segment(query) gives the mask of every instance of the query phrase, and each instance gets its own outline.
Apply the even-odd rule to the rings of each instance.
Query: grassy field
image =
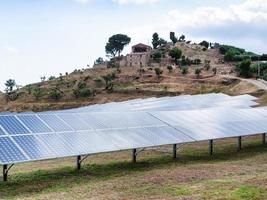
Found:
[[[178,151],[178,157],[176,161],[172,161],[172,146],[166,146],[158,148],[148,149],[140,153],[137,164],[131,164],[131,152],[127,151],[115,153],[95,155],[87,158],[82,165],[82,169],[79,173],[75,169],[75,158],[60,159],[46,161],[21,164],[15,165],[11,170],[9,174],[9,181],[6,183],[0,182],[0,199],[112,199],[116,200],[125,199],[164,199],[168,200],[177,199],[243,199],[252,200],[267,199],[267,148],[261,144],[261,136],[245,137],[242,151],[236,151],[236,139],[230,139],[215,141],[214,145],[214,156],[208,156],[208,146],[207,142],[202,142],[184,145]]]

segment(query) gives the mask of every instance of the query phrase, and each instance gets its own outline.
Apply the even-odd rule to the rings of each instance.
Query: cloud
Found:
[[[4,47],[0,47],[0,49],[1,49],[5,52],[15,54],[19,53],[19,50],[13,47],[9,46],[2,46]]]
[[[76,2],[85,4],[91,1],[92,0],[73,0]]]
[[[263,51],[267,51],[267,47],[262,49],[263,46],[267,45],[267,39],[265,35],[267,31],[267,0],[246,0],[245,2],[237,4],[232,4],[225,8],[217,7],[200,7],[190,12],[177,9],[170,10],[163,22],[164,29],[175,30],[181,33],[187,33],[196,38],[210,38],[215,40],[219,40],[223,39],[225,41],[240,43],[249,46],[245,41],[258,39],[256,44],[266,44],[257,46],[252,50]]]
[[[160,0],[112,0],[112,1],[121,5],[133,4],[138,5],[149,4],[153,4],[159,1]]]

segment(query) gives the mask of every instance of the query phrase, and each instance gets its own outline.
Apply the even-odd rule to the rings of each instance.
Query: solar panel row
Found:
[[[177,144],[203,140],[208,140],[247,135],[267,132],[267,113],[265,109],[228,109],[216,108],[204,110],[194,111],[169,111],[147,112],[125,112],[105,113],[101,112],[95,113],[66,113],[48,114],[4,115],[0,116],[0,124],[3,129],[3,133],[0,139],[0,164],[8,164],[36,160],[100,153],[137,148],[141,148],[171,144]]]

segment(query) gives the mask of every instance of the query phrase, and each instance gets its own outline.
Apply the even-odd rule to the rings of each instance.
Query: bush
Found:
[[[167,66],[168,71],[169,69],[169,73],[171,73],[173,69],[173,68],[170,64],[169,66]]]
[[[185,75],[188,73],[188,68],[187,67],[183,67],[182,70],[182,74]]]
[[[156,52],[151,55],[151,57],[154,58],[152,59],[157,61],[161,59],[162,55],[163,54],[159,51],[156,51]]]
[[[54,80],[55,79],[57,78],[55,76],[51,76],[47,79],[50,81]]]
[[[49,94],[49,97],[54,100],[58,100],[62,98],[62,93],[58,88],[54,88],[54,90],[53,88]]]
[[[212,70],[214,75],[218,74],[217,73],[217,68],[213,68]]]
[[[251,77],[251,66],[250,68],[251,64],[251,61],[249,60],[245,60],[240,63],[236,65],[236,70],[239,74],[241,76],[247,78]]]
[[[202,46],[206,48],[206,51],[209,47],[209,42],[205,41],[203,41],[199,44]]]
[[[177,61],[181,58],[182,54],[182,50],[176,47],[172,48],[169,52],[169,56],[174,59],[177,64]]]
[[[155,68],[154,70],[158,78],[159,80],[163,72],[160,68]]]
[[[33,94],[36,100],[40,100],[39,99],[43,94],[43,92],[41,88],[39,87],[35,87],[33,90]]]
[[[200,68],[196,68],[195,70],[195,74],[197,78],[199,78],[202,70]]]
[[[77,86],[77,88],[73,89],[73,93],[76,98],[85,97],[87,97],[91,95],[92,94],[92,90],[91,92],[90,88],[88,88],[85,82],[81,81],[80,81]]]

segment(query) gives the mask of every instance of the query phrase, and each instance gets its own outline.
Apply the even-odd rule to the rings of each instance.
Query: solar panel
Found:
[[[56,157],[56,155],[51,152],[47,146],[42,142],[37,139],[34,135],[24,135],[22,136],[13,136],[13,138],[16,142],[23,150],[29,157],[30,159],[35,160],[47,159],[49,158]]]
[[[74,114],[58,114],[58,117],[68,124],[70,126],[76,131],[83,130],[88,130],[92,129],[92,127],[84,121],[80,119]]]
[[[20,150],[9,137],[0,137],[0,162],[3,163],[14,163],[18,162],[27,161],[28,159]]]
[[[17,134],[23,134],[30,133],[30,131],[29,131],[19,122],[15,116],[0,116],[0,124],[8,133],[12,135]]]
[[[6,135],[2,128],[1,127],[0,125],[0,136]]]
[[[47,124],[48,124],[50,128],[51,128],[55,131],[73,131],[73,129],[65,123],[59,118],[55,115],[51,114],[41,114],[37,116],[41,117],[39,118],[42,120]]]
[[[57,155],[54,157],[64,157],[77,155],[77,152],[75,152],[74,146],[72,146],[63,139],[60,135],[56,134],[38,134],[40,135],[36,135],[36,138],[45,144],[51,151],[54,155]]]
[[[32,115],[18,115],[18,118],[32,131],[30,132],[37,133],[45,133],[52,132],[52,130],[45,124],[36,116]]]

